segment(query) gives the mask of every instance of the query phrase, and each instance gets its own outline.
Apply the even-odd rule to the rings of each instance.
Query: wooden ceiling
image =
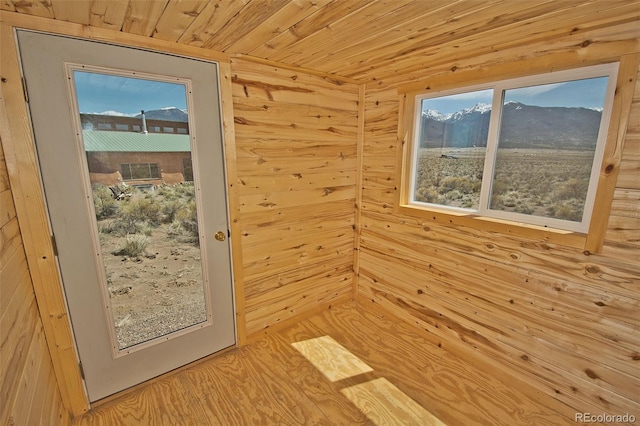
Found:
[[[203,48],[234,55],[246,55],[368,82],[454,63],[469,57],[487,54],[498,50],[519,47],[596,31],[600,28],[618,26],[632,38],[640,37],[640,8],[636,0],[200,0],[1,0],[0,7],[5,10],[130,33]]]

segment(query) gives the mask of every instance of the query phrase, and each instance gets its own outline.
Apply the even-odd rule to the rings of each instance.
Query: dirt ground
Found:
[[[144,254],[132,257],[117,253],[126,237],[110,234],[100,234],[101,242],[111,306],[118,343],[121,349],[173,332],[206,320],[206,316],[200,260],[200,250],[196,243],[178,243],[175,238],[169,236],[167,230],[169,225],[164,224],[153,229]]]

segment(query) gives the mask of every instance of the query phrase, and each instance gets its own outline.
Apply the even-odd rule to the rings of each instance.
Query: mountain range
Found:
[[[551,148],[558,149],[593,150],[596,144],[602,112],[592,109],[576,107],[545,107],[526,105],[515,101],[504,104],[500,135],[500,148]],[[478,104],[473,107],[450,114],[443,114],[434,110],[426,110],[422,112],[420,147],[426,148],[447,147],[486,147],[491,111],[491,106],[487,104]]]

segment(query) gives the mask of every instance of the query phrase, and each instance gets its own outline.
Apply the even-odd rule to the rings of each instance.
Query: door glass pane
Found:
[[[207,318],[192,164],[187,105],[187,88],[185,84],[74,70],[74,80],[84,146],[96,217],[100,257],[103,264],[108,308],[112,319],[116,350],[121,350],[205,322]]]
[[[505,90],[499,138],[490,203],[490,209],[577,222],[582,221],[605,101],[608,77],[593,78]]]
[[[424,99],[421,103],[415,173],[413,201],[478,210],[480,195],[491,111],[493,89],[460,94]]]

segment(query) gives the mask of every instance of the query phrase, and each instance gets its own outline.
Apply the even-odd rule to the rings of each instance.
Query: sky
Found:
[[[178,84],[139,79],[80,71],[74,71],[74,77],[80,113],[97,113],[112,112],[132,116],[139,114],[142,109],[148,111],[171,107],[186,110],[186,90],[184,85]]]
[[[561,83],[547,84],[516,89],[506,90],[505,102],[512,101],[534,106],[558,106],[571,107],[602,108],[607,86],[607,76]],[[431,109],[436,110],[443,114],[450,114],[480,103],[492,104],[492,89],[461,94],[423,100],[423,110]]]

